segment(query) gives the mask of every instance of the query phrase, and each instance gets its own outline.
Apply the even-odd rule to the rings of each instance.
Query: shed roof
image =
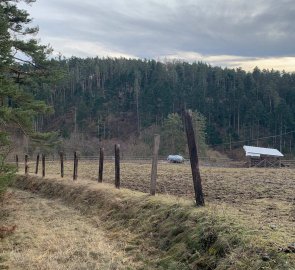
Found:
[[[284,156],[281,152],[276,149],[270,148],[266,148],[250,146],[243,146],[244,151],[245,149],[246,155],[247,156],[256,157],[260,157],[260,155],[270,156],[277,157],[282,157]]]

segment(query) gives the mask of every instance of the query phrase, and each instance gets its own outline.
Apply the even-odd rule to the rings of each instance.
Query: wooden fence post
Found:
[[[28,174],[28,168],[29,170],[28,161],[28,156],[26,153],[25,158],[25,174]]]
[[[119,189],[120,187],[120,146],[121,145],[117,144],[115,146],[115,187]]]
[[[100,148],[99,163],[99,173],[98,182],[100,182],[100,184],[103,180],[103,167],[104,163],[103,165],[104,161],[104,148]]]
[[[64,157],[63,152],[60,152],[60,164],[61,176],[63,179],[64,175]]]
[[[45,177],[45,154],[42,154],[42,177]]]
[[[19,159],[17,154],[15,157],[17,172],[19,169]]]
[[[156,191],[156,188],[157,172],[158,154],[160,142],[160,135],[156,134],[154,137],[154,141],[153,158],[152,163],[151,178],[150,189],[150,193],[151,195],[155,195]]]
[[[39,153],[37,154],[36,163],[35,174],[38,174],[39,162]]]
[[[79,157],[77,153],[76,155],[76,179],[78,179],[78,159],[79,161],[78,157]]]
[[[77,176],[79,175],[77,175],[78,169],[78,160],[77,153],[75,150],[74,155],[74,165],[73,176],[73,180],[77,180]]]
[[[76,180],[76,150],[74,153],[74,160],[73,160],[74,162],[73,166],[74,164],[73,173],[73,180]]]
[[[192,172],[193,183],[194,187],[196,204],[198,206],[205,206],[204,199],[202,188],[201,178],[199,169],[199,165],[197,149],[196,141],[192,121],[192,115],[191,111],[185,111],[184,115],[185,121],[185,127],[190,157],[191,168]]]

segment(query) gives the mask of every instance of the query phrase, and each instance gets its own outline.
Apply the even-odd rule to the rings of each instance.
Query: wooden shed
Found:
[[[279,151],[279,150],[271,148],[266,148],[250,146],[243,146],[247,160],[248,167],[281,167],[281,157],[285,156]]]

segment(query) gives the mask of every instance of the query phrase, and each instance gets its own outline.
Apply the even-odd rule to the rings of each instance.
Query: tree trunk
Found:
[[[137,123],[137,131],[139,137],[140,135],[140,123],[139,106],[139,96],[140,88],[138,80],[138,78],[136,78],[134,83],[134,87],[136,98],[136,107]]]

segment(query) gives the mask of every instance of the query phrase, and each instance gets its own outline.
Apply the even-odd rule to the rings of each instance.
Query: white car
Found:
[[[167,161],[171,163],[182,163],[184,162],[184,158],[180,155],[170,155],[167,157]]]

